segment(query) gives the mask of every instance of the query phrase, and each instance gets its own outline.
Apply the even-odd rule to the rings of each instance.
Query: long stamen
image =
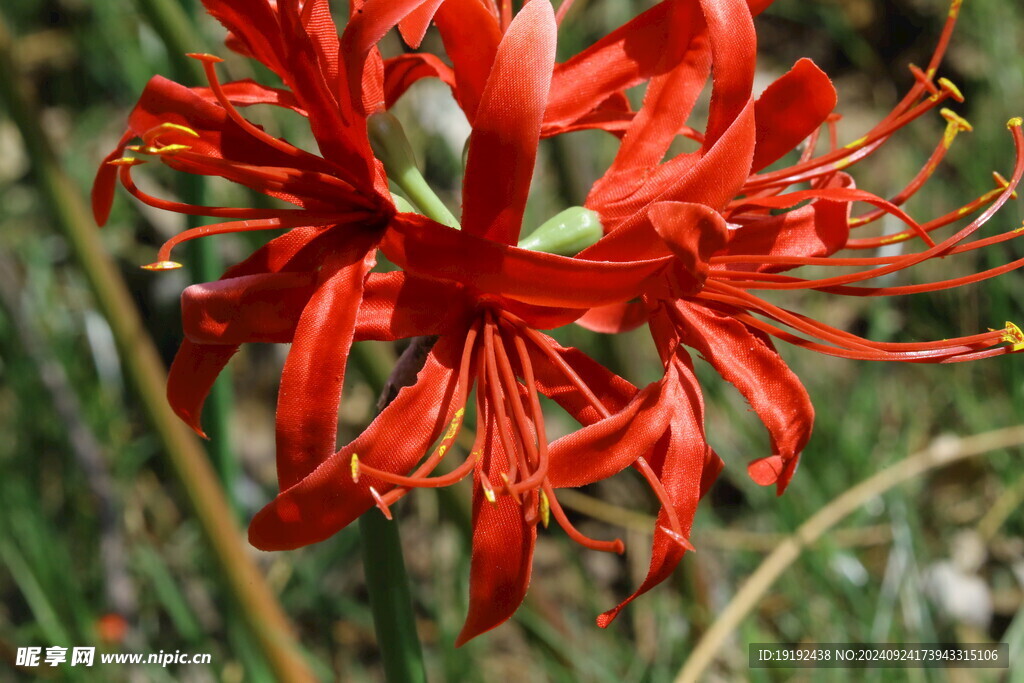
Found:
[[[538,487],[546,478],[549,465],[549,454],[542,410],[540,404],[532,366],[525,343],[519,335],[514,334],[513,338],[520,364],[523,370],[524,380],[529,393],[531,416],[537,432],[538,450],[538,460],[536,469],[534,473],[519,483],[518,489],[522,491]],[[542,498],[541,504],[545,504]]]
[[[732,286],[750,289],[823,289],[863,281],[905,269],[927,260],[951,254],[958,244],[974,233],[983,225],[1015,194],[1015,190],[1024,175],[1024,134],[1021,130],[1024,122],[1021,118],[1013,118],[1007,124],[1014,141],[1016,157],[1014,172],[1011,178],[995,200],[969,224],[953,235],[931,248],[920,252],[904,255],[891,263],[850,274],[814,280],[799,280],[784,282],[733,282]]]
[[[165,270],[167,266],[159,267],[159,264],[172,263],[171,256],[172,249],[181,243],[202,237],[216,235],[264,230],[285,229],[302,226],[331,225],[347,222],[362,217],[363,213],[354,213],[347,217],[340,215],[322,223],[311,221],[304,217],[296,217],[286,220],[279,218],[256,220],[243,220],[206,225],[183,231],[165,242],[160,248],[157,258],[157,263],[141,267],[151,270]]]
[[[547,499],[550,511],[558,523],[572,540],[585,547],[595,550],[620,554],[624,552],[625,547],[621,539],[615,539],[611,541],[602,541],[590,538],[581,533],[571,524],[557,500],[553,487],[549,484],[545,484],[542,490]]]
[[[990,333],[961,338],[929,342],[903,343],[874,342],[826,325],[817,321],[772,305],[765,301],[740,290],[726,286],[714,288],[728,295],[718,300],[756,311],[811,336],[853,351],[910,352],[919,358],[921,352],[935,352],[930,355],[948,355],[951,349],[974,350],[980,345],[985,346],[997,339]],[[715,295],[709,292],[709,299],[715,300]]]
[[[489,315],[484,327],[484,341],[488,387],[490,391],[498,425],[497,430],[499,439],[509,461],[509,470],[507,474],[510,482],[514,482],[517,473],[520,468],[525,472],[527,468],[524,455],[514,442],[509,439],[508,430],[509,421],[505,408],[504,387],[499,376],[498,363],[495,355],[493,335],[493,324]]]
[[[188,56],[197,60],[201,63],[212,92],[229,117],[247,133],[258,140],[289,156],[296,157],[307,156],[308,153],[293,146],[285,141],[270,135],[247,120],[232,104],[224,91],[216,73],[215,64],[223,62],[221,58],[211,54],[189,53]]]
[[[685,549],[692,552],[695,548],[685,536],[677,512],[661,482],[645,458],[641,456],[634,462],[633,467],[642,474],[659,501],[669,520],[670,529],[661,528]]]
[[[750,176],[742,191],[747,193],[768,187],[779,182],[789,184],[806,181],[820,174],[845,169],[873,153],[890,135],[950,98],[962,100],[962,96],[953,84],[947,80],[940,78],[941,93],[917,105],[905,113],[878,127],[867,135],[835,151],[794,166],[763,174]],[[831,164],[830,169],[820,170],[820,167]]]
[[[959,132],[969,132],[973,129],[969,122],[948,109],[943,109],[939,112],[948,122],[945,132],[933,152],[920,170],[904,189],[888,201],[895,206],[901,206],[921,188],[934,173],[945,156]],[[886,212],[880,209],[876,209],[863,215],[851,218],[848,224],[850,228],[856,228],[870,223],[884,216]]]
[[[135,198],[152,207],[172,212],[190,215],[223,218],[249,219],[253,220],[275,218],[286,218],[290,216],[304,216],[315,223],[322,218],[329,219],[340,214],[328,212],[315,212],[299,209],[257,209],[194,205],[168,200],[151,195],[138,188],[131,176],[131,167],[145,162],[127,156],[109,163],[119,166],[119,180],[128,192]]]
[[[518,327],[562,372],[566,377],[581,393],[603,419],[610,417],[610,412],[568,363],[556,352],[551,348],[543,336],[528,326],[524,325],[517,319],[508,315],[504,317]]]

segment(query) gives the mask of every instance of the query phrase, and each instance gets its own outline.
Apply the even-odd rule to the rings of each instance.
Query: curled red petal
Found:
[[[455,75],[451,68],[434,55],[423,53],[402,54],[384,61],[384,85],[385,105],[389,110],[407,90],[417,81],[424,78],[437,78],[451,87],[455,93]]]
[[[556,67],[553,76],[550,100],[544,117],[545,125],[556,128],[568,125],[590,112],[609,96],[638,84],[651,77],[662,63],[663,47],[670,28],[667,19],[672,11],[673,2],[661,2],[603,38],[589,48]]]
[[[251,342],[286,343],[291,341],[302,312],[315,290],[316,276],[312,273],[262,273],[189,286],[182,294],[181,307],[183,332],[190,341],[200,344],[223,344],[238,345]]]
[[[176,415],[199,435],[206,439],[201,423],[203,405],[215,381],[229,361],[238,350],[238,345],[212,345],[196,344],[186,339],[181,343],[169,370],[166,394],[169,403]]]
[[[232,344],[196,344],[186,339],[181,345],[168,374],[167,394],[169,403],[176,414],[199,434],[204,435],[200,423],[202,407],[216,378],[239,347]],[[297,228],[266,244],[241,263],[229,269],[222,279],[231,279],[259,273],[278,272],[287,268],[308,269],[312,262],[319,261],[320,247],[325,240],[323,232],[316,228]]]
[[[473,236],[412,214],[399,214],[394,217],[380,247],[394,263],[407,270],[426,277],[456,281],[486,293],[540,306],[583,309],[632,298],[641,292],[646,281],[669,263],[672,257],[629,262],[592,261],[529,251]]]
[[[751,96],[756,58],[756,37],[750,12],[744,0],[701,0],[700,4],[708,27],[713,63],[713,86],[703,149],[707,150],[717,142],[744,110]]]
[[[695,349],[728,381],[742,393],[768,429],[773,455],[752,463],[748,470],[752,478],[760,485],[777,484],[780,495],[789,483],[799,456],[809,440],[813,426],[814,412],[810,398],[800,381],[779,355],[768,337],[725,315],[719,314],[697,304],[682,300],[675,304],[685,323],[677,328],[683,343]]]
[[[829,77],[809,59],[804,58],[797,61],[793,68],[770,85],[757,100],[755,106],[755,119],[757,128],[755,152],[751,172],[757,172],[783,156],[822,125],[836,106],[837,95]]]
[[[650,206],[649,215],[655,229],[679,260],[684,268],[698,283],[703,284],[708,274],[710,257],[724,247],[728,238],[728,230],[725,220],[717,211],[701,204],[678,202],[660,202]]]
[[[717,474],[717,458],[707,445],[703,423],[703,405],[698,384],[688,360],[681,354],[674,357],[667,370],[672,376],[669,381],[674,382],[681,399],[675,406],[669,430],[657,444],[650,464],[664,488],[684,536],[689,534],[698,502],[706,485],[705,467]],[[636,591],[614,608],[599,616],[596,623],[604,629],[613,621],[625,606],[663,581],[671,574],[686,552],[686,547],[671,533],[670,516],[663,507],[655,525],[651,560],[647,576]]]
[[[369,486],[383,493],[392,487],[365,475],[353,482],[351,474],[352,455],[357,454],[361,462],[378,469],[404,474],[410,471],[429,449],[437,437],[449,424],[455,409],[451,399],[456,390],[455,365],[458,359],[453,345],[443,338],[430,353],[414,384],[404,388],[360,436],[323,462],[293,486],[280,492],[275,499],[256,514],[248,528],[251,545],[263,550],[293,549],[324,540],[346,526],[375,505]]]
[[[94,219],[99,227],[106,225],[112,207],[119,171],[117,167],[108,163],[122,157],[126,146],[135,135],[130,131],[124,134],[115,148],[103,159],[95,177],[91,191],[91,203]]]
[[[414,49],[419,47],[425,34],[439,7],[445,0],[427,0],[423,4],[399,22],[399,30],[406,43]]]
[[[805,206],[775,216],[757,215],[731,217],[737,228],[730,231],[728,244],[722,253],[732,255],[796,256],[804,257],[829,256],[845,246],[850,232],[848,220],[851,212],[851,202],[818,199]],[[849,175],[839,172],[823,187],[853,187],[853,180]],[[772,272],[787,269],[782,266],[759,266],[756,270]]]
[[[576,321],[581,327],[591,331],[606,334],[614,334],[629,331],[637,328],[646,322],[648,317],[646,306],[641,302],[635,301],[596,307],[591,309]]]
[[[556,488],[584,486],[609,477],[632,465],[639,457],[646,456],[664,434],[675,402],[679,399],[678,393],[664,381],[658,381],[641,390],[626,407],[610,416],[556,440],[550,447],[549,481]]]
[[[453,65],[459,103],[471,124],[475,119],[476,113],[502,37],[502,32],[494,15],[478,0],[446,0],[436,13],[435,21],[444,42],[445,50]]]

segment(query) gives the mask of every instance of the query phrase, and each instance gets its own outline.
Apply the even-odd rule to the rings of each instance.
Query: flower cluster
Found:
[[[913,68],[915,83],[892,111],[854,143],[837,145],[836,93],[827,75],[805,58],[755,98],[755,17],[770,0],[664,0],[565,62],[555,63],[556,32],[572,1],[529,0],[514,14],[510,0],[352,0],[345,30],[338,34],[327,0],[202,0],[229,31],[227,47],[270,68],[284,87],[218,80],[218,57],[199,54],[209,84],[193,88],[155,76],[129,118],[129,130],[98,172],[93,197],[97,221],[105,222],[117,182],[146,205],[215,220],[165,243],[152,269],[173,268],[172,247],[203,235],[270,229],[285,231],[214,282],[190,286],[183,295],[184,340],[169,373],[168,397],[176,413],[201,434],[198,415],[215,378],[244,342],[291,343],[280,382],[276,421],[278,494],[252,521],[249,539],[260,549],[289,549],[324,540],[375,506],[384,512],[413,489],[473,480],[473,547],[469,613],[459,643],[505,622],[526,595],[538,528],[553,519],[571,538],[594,550],[622,552],[622,542],[590,539],[576,529],[558,503],[558,489],[588,485],[631,467],[646,481],[660,505],[648,575],[636,592],[597,620],[605,627],[628,602],[667,578],[685,553],[696,506],[723,466],[705,437],[702,398],[689,353],[696,351],[743,394],[771,434],[771,451],[747,467],[755,482],[785,490],[812,431],[813,410],[805,389],[775,351],[772,338],[831,355],[868,360],[951,363],[1024,350],[1024,334],[1014,325],[965,337],[913,343],[878,343],[767,302],[757,291],[810,289],[842,296],[887,296],[957,287],[1017,268],[1019,261],[954,280],[871,288],[866,280],[1013,239],[1017,230],[967,241],[1012,195],[1024,172],[1024,139],[1019,118],[1009,124],[1017,155],[1014,170],[995,190],[944,216],[920,223],[899,208],[928,180],[966,121],[941,105],[962,99],[955,85],[936,75],[960,8],[956,0],[927,69]],[[389,108],[418,79],[444,81],[471,125],[460,216],[456,218],[418,181]],[[540,138],[590,128],[620,138],[619,152],[581,206],[570,208],[524,240],[523,217]],[[416,376],[354,441],[337,448],[337,417],[350,346],[357,341],[416,339],[426,358]],[[887,200],[857,188],[849,171],[907,124],[937,108],[949,124],[933,155],[902,192]],[[573,323],[607,334],[648,325],[665,370],[661,379],[642,389],[542,332]],[[133,169],[150,158],[177,171],[225,178],[273,198],[275,209],[195,206],[148,195],[133,182]],[[319,149],[315,154],[267,133],[241,112],[253,104],[288,108],[306,118]],[[540,395],[551,398],[580,424],[579,430],[549,443]],[[461,461],[434,475],[468,420],[476,434]],[[895,216],[906,229],[883,237],[855,237],[853,231],[884,216]],[[396,26],[411,51],[385,60],[376,45]],[[835,256],[903,241],[922,245],[895,255]],[[439,33],[448,60],[418,49],[430,25]],[[800,266],[838,267],[840,274],[810,280],[786,273]],[[707,119],[699,126],[691,114],[709,81],[711,94]],[[646,83],[642,106],[634,109],[624,91]],[[678,137],[690,138],[692,151],[665,157]],[[378,251],[400,269],[376,272]],[[959,220],[970,221],[945,238],[932,237]],[[407,193],[407,199],[390,194],[389,181]],[[854,216],[855,203],[873,207]]]

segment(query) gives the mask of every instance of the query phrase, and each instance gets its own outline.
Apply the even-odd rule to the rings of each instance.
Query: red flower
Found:
[[[302,314],[282,377],[277,416],[277,445],[281,460],[318,463],[334,452],[338,406],[355,320],[366,277],[375,262],[375,248],[396,212],[381,163],[373,157],[367,134],[367,116],[384,108],[383,66],[375,42],[422,1],[351,3],[351,20],[339,39],[326,0],[205,0],[206,9],[230,30],[230,47],[259,61],[280,77],[288,89],[280,90],[245,81],[220,84],[215,71],[216,56],[199,55],[209,80],[209,88],[189,88],[160,77],[152,78],[129,119],[129,130],[98,172],[93,191],[93,209],[98,223],[103,224],[109,215],[116,180],[144,203],[161,209],[225,221],[187,231],[166,242],[151,270],[178,267],[170,258],[171,249],[183,241],[212,234],[269,229],[291,229],[224,274],[225,279],[262,275],[305,273],[315,276],[316,290]],[[264,209],[194,206],[157,198],[136,187],[131,170],[143,160],[124,156],[125,151],[155,157],[177,171],[225,178],[297,207],[285,209]],[[168,397],[177,414],[202,435],[199,418],[207,392],[238,346],[198,344],[185,340],[169,372]],[[287,107],[307,117],[321,155],[307,152],[249,122],[236,108],[260,104]],[[129,146],[136,137],[143,144]]]
[[[845,170],[879,149],[895,132],[946,101],[962,99],[952,82],[934,78],[959,13],[956,1],[927,70],[913,69],[917,82],[896,108],[865,136],[840,149],[835,142],[835,91],[827,76],[805,58],[755,100],[752,96],[756,40],[751,17],[770,2],[663,2],[555,71],[572,71],[577,87],[555,81],[543,128],[548,135],[592,124],[623,136],[615,162],[593,188],[585,205],[599,214],[608,236],[577,255],[577,259],[640,263],[674,256],[636,302],[621,301],[589,311],[579,322],[597,331],[618,332],[648,321],[666,366],[666,380],[694,390],[688,405],[699,408],[699,390],[687,377],[690,366],[684,345],[695,349],[742,392],[770,431],[772,454],[751,463],[748,471],[756,482],[785,490],[811,432],[814,411],[803,386],[775,351],[771,336],[824,353],[857,359],[950,362],[1004,354],[1024,349],[1024,335],[1013,325],[976,335],[933,342],[875,343],[776,306],[750,293],[757,289],[814,289],[835,294],[876,296],[938,290],[988,278],[1024,264],[1024,259],[966,277],[920,285],[872,288],[851,285],[935,258],[959,254],[1014,238],[1016,231],[962,244],[1010,198],[1024,171],[1024,147],[1020,119],[1009,122],[1018,154],[1013,177],[994,191],[938,219],[920,225],[899,208],[930,177],[958,132],[971,127],[953,112],[941,110],[949,125],[930,160],[906,188],[889,201],[857,189]],[[498,10],[489,21],[480,3],[447,0],[436,21],[455,66],[454,76],[444,74],[471,121],[474,115],[476,62],[459,54],[489,55],[487,44],[506,21]],[[650,573],[635,597],[668,575],[680,556],[678,543],[656,531]],[[872,248],[919,237],[928,248],[898,256],[836,259],[837,250]],[[905,231],[877,238],[853,238],[849,231],[889,214],[907,224]],[[778,273],[801,265],[856,267],[860,272],[807,281]],[[444,12],[474,4],[488,30],[460,33]],[[686,125],[709,76],[713,78],[710,113],[703,133]],[[691,489],[667,487],[676,516],[688,527],[696,501]],[[650,79],[642,109],[610,108],[623,88]],[[967,226],[936,245],[929,233],[977,211],[983,212]],[[671,142],[680,134],[693,139],[700,149],[662,162]],[[762,171],[808,138],[799,163],[768,172]],[[821,127],[830,129],[830,151],[814,155]],[[850,215],[853,202],[870,203],[876,208],[855,218]],[[664,481],[680,473],[667,466],[653,470]],[[625,603],[600,619],[605,626]],[[807,182],[811,190],[789,190],[790,186]],[[702,477],[688,472],[690,484]],[[705,480],[717,466],[704,469]]]
[[[1018,230],[964,244],[1012,195],[1024,172],[1024,139],[1019,118],[1009,124],[1018,155],[1012,178],[994,191],[945,216],[920,225],[898,207],[927,181],[957,133],[970,125],[946,109],[947,131],[926,165],[903,192],[889,201],[857,189],[844,171],[880,148],[894,132],[949,99],[961,100],[956,87],[944,79],[932,83],[960,7],[956,2],[927,71],[914,70],[918,82],[887,117],[858,141],[839,149],[834,132],[836,94],[828,78],[810,60],[801,60],[756,100],[752,99],[754,29],[743,1],[701,2],[705,23],[672,69],[651,79],[643,106],[627,128],[616,161],[591,191],[585,206],[598,212],[609,235],[577,256],[582,259],[652,259],[672,252],[677,260],[637,303],[620,303],[592,310],[580,322],[592,329],[614,333],[648,321],[670,373],[679,372],[684,344],[694,349],[740,390],[768,428],[773,454],[753,461],[747,470],[757,483],[786,489],[811,431],[814,412],[803,386],[774,350],[770,336],[827,354],[857,359],[952,363],[1024,350],[1024,336],[1015,325],[964,337],[931,342],[878,344],[767,302],[750,292],[759,289],[807,289],[852,296],[883,296],[939,290],[979,281],[1024,265],[1022,259],[966,277],[910,286],[864,287],[852,285],[933,259],[954,255],[1013,239]],[[837,250],[872,248],[917,237],[926,243],[925,249],[896,256],[836,258]],[[703,134],[684,127],[711,66],[714,79],[708,124]],[[907,224],[905,231],[877,238],[852,238],[849,231],[890,214]],[[860,268],[854,273],[808,280],[778,273],[802,265]],[[697,141],[701,149],[660,163],[678,130]],[[929,233],[984,208],[973,221],[936,245]],[[797,164],[768,172],[762,171],[809,136],[804,153]],[[671,542],[656,535],[649,579],[666,575],[659,555]],[[829,152],[814,156],[819,129],[826,124],[833,134]],[[853,202],[871,203],[875,210],[850,218]],[[810,183],[810,190],[788,190],[802,181]]]
[[[549,2],[532,2],[517,15],[500,43],[476,113],[464,186],[463,230],[457,231],[412,214],[391,215],[381,247],[404,272],[364,276],[373,260],[368,249],[380,235],[364,228],[362,241],[350,233],[303,226],[274,241],[218,282],[190,287],[182,298],[187,348],[202,351],[178,356],[169,391],[178,411],[193,422],[211,380],[241,343],[255,341],[293,342],[282,380],[278,417],[278,497],[255,517],[249,530],[252,544],[264,549],[293,548],[325,539],[375,505],[390,515],[389,506],[412,488],[448,485],[472,473],[475,483],[470,611],[459,644],[505,621],[520,604],[529,582],[537,524],[552,515],[572,538],[593,549],[621,552],[621,541],[594,541],[577,532],[559,506],[555,488],[588,484],[634,464],[664,502],[668,495],[645,456],[659,441],[683,441],[684,434],[669,420],[670,404],[691,404],[676,382],[658,382],[640,392],[575,350],[562,347],[536,329],[566,325],[588,309],[639,294],[645,281],[670,259],[604,264],[516,249],[539,138],[554,57],[555,22]],[[404,388],[357,439],[336,453],[333,447],[336,401],[338,360],[352,339],[393,339],[438,336],[414,385]],[[448,475],[429,477],[456,437],[475,388],[477,435],[469,457]],[[549,446],[537,392],[550,396],[587,427]],[[688,529],[668,505],[663,530],[683,550]],[[699,459],[689,468],[699,473],[709,453],[699,438]],[[685,425],[687,430],[703,430],[698,418]],[[440,445],[423,461],[431,445],[440,438]],[[358,308],[345,300],[356,292]]]

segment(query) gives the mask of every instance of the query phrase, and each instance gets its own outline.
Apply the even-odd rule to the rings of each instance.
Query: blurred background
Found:
[[[58,680],[274,681],[273,661],[204,533],[205,518],[257,565],[291,621],[315,674],[323,680],[382,681],[355,528],[299,552],[259,553],[236,532],[276,491],[273,435],[275,394],[285,348],[250,345],[236,357],[210,405],[207,448],[228,505],[218,517],[194,509],[202,494],[176,474],[194,465],[195,444],[181,445],[148,405],[161,398],[146,364],[151,343],[167,365],[181,339],[177,295],[190,282],[212,279],[266,238],[216,237],[178,255],[187,268],[163,274],[141,271],[161,242],[187,226],[181,216],[154,212],[119,193],[108,227],[94,232],[83,204],[97,166],[123,132],[127,115],[150,75],[158,73],[198,86],[202,76],[179,55],[187,49],[224,55],[231,78],[271,76],[222,47],[223,31],[193,0],[6,0],[0,9],[0,506],[0,681],[49,673],[15,671],[17,647],[93,645],[106,652],[210,652],[211,665],[63,668],[50,676]],[[791,680],[795,672],[747,669],[748,642],[1009,642],[1024,677],[1024,477],[1019,436],[988,433],[1024,422],[1024,371],[1019,356],[948,366],[859,363],[781,348],[818,408],[815,433],[792,485],[782,499],[748,481],[745,463],[767,453],[767,436],[739,395],[706,366],[697,365],[708,400],[707,435],[728,466],[702,506],[692,535],[695,547],[669,582],[633,604],[608,631],[596,628],[594,618],[626,596],[647,572],[653,504],[640,480],[626,474],[564,498],[581,530],[603,538],[621,535],[628,547],[623,558],[583,550],[555,529],[541,535],[527,601],[510,623],[456,650],[452,645],[466,612],[469,554],[469,485],[412,495],[396,508],[429,675],[434,680],[671,681],[699,642],[715,657],[703,675],[708,680]],[[949,8],[943,0],[779,0],[757,22],[763,86],[807,55],[832,76],[840,94],[841,142],[851,142],[882,117],[912,83],[907,63],[926,65]],[[992,189],[994,169],[1009,177],[1015,155],[1005,121],[1024,112],[1024,6],[993,0],[971,0],[963,14],[941,73],[959,85],[967,101],[953,108],[972,123],[927,187],[907,205],[922,221],[945,213]],[[973,287],[889,300],[802,294],[772,299],[834,325],[883,341],[940,339],[1023,321],[1021,275],[1013,273]],[[777,580],[760,584],[734,632],[715,636],[715,619],[736,611],[739,587],[802,525],[852,487],[949,435],[981,440],[943,443],[966,456],[899,481],[899,469],[873,481],[863,499],[787,563]],[[456,208],[466,124],[443,86],[422,82],[397,106],[433,186]],[[544,142],[526,223],[535,223],[582,199],[616,150],[611,136],[587,131]],[[888,197],[899,191],[927,159],[945,127],[937,112],[901,131],[883,150],[852,171],[860,187]],[[656,379],[660,367],[646,330],[609,339],[573,327],[556,333],[639,385]],[[401,348],[364,344],[353,360],[341,413],[342,440],[356,435],[372,416],[380,379]],[[558,36],[564,59],[653,3],[578,0]],[[183,180],[150,163],[139,176],[160,195],[242,207],[255,200],[237,187]],[[957,276],[1024,256],[1021,245],[1010,242],[898,276],[900,284]],[[1006,680],[1005,672],[875,671],[879,680]],[[259,122],[294,141],[309,141],[302,119],[252,112]],[[1021,204],[1013,201],[985,228],[990,235],[1022,225]],[[860,680],[863,671],[805,671],[795,680]],[[566,416],[550,414],[553,437],[572,429]],[[389,35],[381,49],[395,55],[402,47]],[[131,298],[111,295],[123,281]],[[118,342],[123,330],[140,336]]]

